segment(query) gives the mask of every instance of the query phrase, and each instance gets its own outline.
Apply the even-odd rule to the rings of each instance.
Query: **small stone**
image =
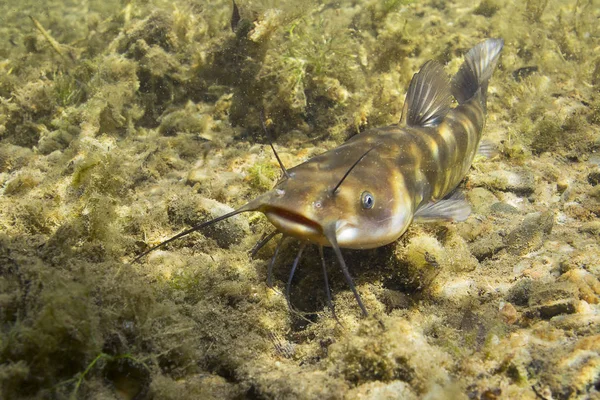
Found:
[[[590,304],[598,304],[600,301],[600,281],[592,274],[582,269],[574,269],[567,272],[560,277],[560,281],[566,281],[575,285],[579,292],[579,298]]]
[[[184,197],[180,198],[175,198],[169,205],[167,209],[167,214],[171,223],[176,224],[183,224],[189,226],[197,226],[205,223],[213,219],[224,215],[233,211],[234,209],[224,204],[214,200],[206,198]],[[236,215],[221,221],[207,226],[198,231],[205,236],[214,239],[220,247],[227,248],[240,242],[249,232],[249,225],[247,219],[240,215]]]
[[[588,192],[588,196],[597,200],[600,200],[600,185],[599,185],[592,187]]]
[[[489,210],[494,214],[518,214],[519,210],[515,207],[509,204],[501,202],[493,203]]]
[[[488,210],[491,205],[498,202],[498,199],[493,193],[486,189],[481,187],[478,187],[471,190],[467,193],[467,197],[470,204],[474,213],[484,213]]]
[[[563,314],[572,314],[576,312],[577,306],[577,290],[576,286],[569,282],[559,282],[545,285],[541,284],[533,289],[529,301],[530,308],[526,311],[525,315],[530,318],[539,317],[543,319],[549,319],[555,316]]]
[[[589,183],[593,186],[595,186],[599,184],[600,182],[600,170],[596,170],[589,173],[587,178],[588,182]]]
[[[500,309],[500,315],[504,322],[508,324],[514,324],[518,319],[518,313],[516,309],[512,304],[507,302],[502,305]]]
[[[550,319],[555,316],[563,314],[571,314],[575,313],[576,309],[576,305],[574,299],[566,299],[560,300],[553,301],[533,309],[534,313],[539,314],[540,318],[545,319]],[[528,316],[532,316],[529,313]]]
[[[510,302],[515,304],[519,306],[525,306],[529,304],[529,299],[533,290],[533,281],[527,278],[519,281],[508,291],[506,299]]]
[[[594,235],[600,235],[600,221],[591,221],[582,224],[579,229],[580,232],[584,233],[588,233]]]
[[[193,186],[198,183],[201,183],[209,179],[209,176],[204,168],[196,168],[189,171],[186,181],[187,185]]]
[[[358,386],[347,393],[344,398],[351,400],[366,399],[374,399],[372,398],[388,400],[400,398],[409,400],[417,399],[417,396],[411,391],[411,387],[405,382],[404,382],[398,380],[390,382],[382,382],[378,381],[370,382]]]
[[[388,313],[396,309],[406,309],[410,307],[411,301],[408,295],[402,292],[394,290],[388,289],[384,289],[383,294],[382,292],[381,300],[384,304]]]
[[[201,230],[208,237],[210,237],[216,241],[220,247],[227,248],[233,245],[241,242],[243,238],[249,234],[249,225],[246,218],[237,215],[220,222]],[[235,209],[211,199],[203,199],[199,207],[206,216],[206,220],[219,217],[233,211]]]
[[[483,16],[489,18],[493,16],[499,10],[502,3],[494,0],[483,0],[473,12],[474,14]]]
[[[510,232],[504,239],[504,243],[507,247],[510,253],[518,255],[523,255],[539,249],[543,245],[545,238],[552,230],[554,222],[554,215],[550,210],[542,213],[532,213],[526,215],[522,223]]]
[[[472,243],[469,247],[472,255],[480,261],[484,260],[491,257],[505,247],[503,239],[498,232],[492,232],[492,233],[481,238]]]
[[[531,171],[524,169],[516,169],[512,171],[500,170],[493,171],[486,176],[483,180],[483,183],[489,187],[496,190],[512,192],[521,195],[531,195],[535,190],[535,177]]]
[[[557,182],[557,191],[562,194],[569,186],[568,181],[561,179],[560,178]]]

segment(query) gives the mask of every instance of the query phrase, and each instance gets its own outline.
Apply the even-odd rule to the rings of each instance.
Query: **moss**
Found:
[[[91,195],[100,194],[104,196],[110,196],[117,197],[126,195],[128,187],[131,183],[127,179],[130,172],[126,169],[122,159],[119,156],[119,150],[111,150],[109,146],[105,151],[88,151],[92,148],[88,148],[87,154],[82,157],[78,157],[73,161],[74,167],[71,182],[71,186],[78,191]],[[93,142],[88,144],[93,146]],[[84,149],[88,146],[84,145]]]
[[[482,0],[472,13],[483,16],[489,18],[493,16],[500,8],[500,3],[494,0]]]
[[[588,116],[588,121],[593,124],[598,125],[600,125],[600,101],[596,101],[596,102],[592,104],[590,108],[590,112]]]
[[[152,380],[152,384],[150,388],[150,395],[167,400],[191,400],[200,398],[209,400],[228,399],[239,398],[243,397],[244,391],[236,384],[229,382],[225,379],[217,375],[211,375],[202,374],[192,376],[185,380],[176,380],[164,375],[157,376]]]
[[[538,154],[549,151],[553,151],[574,156],[575,157],[587,151],[590,147],[594,145],[594,139],[587,128],[584,115],[580,113],[574,113],[562,120],[554,116],[548,116],[543,118],[535,125],[531,147],[534,153]]]
[[[249,168],[248,173],[247,179],[252,187],[259,192],[263,192],[271,189],[274,185],[276,180],[280,175],[280,171],[278,168],[274,167],[272,163],[257,163]]]
[[[201,110],[201,106],[189,101],[184,108],[167,113],[160,118],[160,125],[158,129],[159,133],[168,136],[173,136],[182,133],[193,133],[199,136],[211,131],[214,130],[212,118]]]
[[[411,238],[407,244],[398,245],[396,248],[397,257],[403,262],[407,264],[401,278],[406,289],[411,292],[418,291],[428,291],[431,287],[433,281],[440,272],[445,260],[447,260],[448,256],[437,240],[433,237],[426,235]]]
[[[526,8],[525,15],[527,19],[531,22],[540,22],[542,15],[548,4],[548,0],[526,0]]]
[[[18,211],[18,217],[22,222],[26,231],[31,234],[49,234],[55,230],[59,215],[56,211],[57,202],[51,203],[46,199],[32,199],[32,200],[22,205]]]
[[[549,117],[541,120],[535,127],[535,136],[533,140],[532,147],[533,151],[538,154],[547,151],[556,149],[559,143],[561,136],[564,134],[561,121],[553,117]]]
[[[600,87],[600,58],[599,58],[595,60],[594,69],[592,73],[592,80],[591,78],[592,84],[593,84],[597,87]]]
[[[29,367],[30,373],[21,382],[22,393],[30,393],[41,384],[45,386],[59,381],[60,377],[72,375],[84,367],[84,361],[88,355],[98,350],[101,343],[99,334],[97,314],[92,311],[94,307],[90,304],[88,290],[84,285],[73,282],[63,282],[52,284],[46,284],[39,295],[40,308],[31,312],[27,319],[15,325],[6,341],[2,342],[1,356],[4,360],[13,359],[30,359]]]
[[[0,146],[0,172],[9,172],[20,169],[27,164],[33,155],[32,151],[27,148],[6,143],[2,143]]]
[[[42,180],[41,174],[37,171],[26,170],[20,173],[14,178],[5,183],[4,190],[4,194],[8,196],[19,196],[23,195],[29,191],[37,186]]]
[[[66,107],[84,102],[87,94],[86,89],[87,82],[81,80],[83,77],[81,73],[72,74],[60,73],[60,72],[55,75],[54,80],[55,101],[59,106]]]

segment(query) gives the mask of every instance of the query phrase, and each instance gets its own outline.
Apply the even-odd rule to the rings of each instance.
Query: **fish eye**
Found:
[[[364,191],[361,195],[361,202],[363,209],[371,209],[374,205],[374,197],[370,192],[366,191]]]

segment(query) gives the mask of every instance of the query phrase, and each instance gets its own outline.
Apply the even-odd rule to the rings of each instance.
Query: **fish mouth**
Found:
[[[272,224],[278,228],[278,230],[285,234],[296,237],[300,239],[322,244],[328,244],[327,240],[323,234],[323,228],[321,224],[301,214],[279,207],[269,207],[268,209],[263,211],[263,212]]]

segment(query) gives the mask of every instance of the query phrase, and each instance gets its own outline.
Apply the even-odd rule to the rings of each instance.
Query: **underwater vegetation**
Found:
[[[47,2],[1,2],[0,47],[0,398],[215,399],[264,398],[449,398],[480,399],[509,398],[582,399],[600,396],[600,57],[600,6],[596,0],[465,1],[327,1],[239,0],[235,19],[232,2],[223,0]],[[149,247],[195,224],[226,213],[273,187],[280,173],[261,127],[261,112],[283,163],[290,167],[334,147],[367,128],[397,123],[410,78],[428,58],[441,62],[450,76],[456,72],[467,49],[491,36],[505,39],[503,55],[489,87],[488,116],[484,136],[498,147],[496,157],[477,160],[462,185],[474,213],[459,224],[413,225],[398,242],[371,251],[343,251],[370,317],[363,319],[330,251],[325,253],[338,323],[327,308],[318,253],[308,249],[291,286],[291,311],[282,293],[298,245],[284,244],[274,268],[275,291],[266,285],[267,268],[275,242],[249,257],[251,247],[273,228],[262,215],[238,216],[168,245],[137,265],[129,262]]]

